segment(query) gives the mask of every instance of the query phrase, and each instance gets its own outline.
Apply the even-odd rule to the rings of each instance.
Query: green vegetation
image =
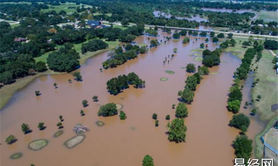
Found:
[[[118,110],[117,109],[116,104],[112,103],[108,103],[108,104],[103,105],[99,108],[98,115],[99,116],[107,117],[108,116],[113,116],[118,114]]]
[[[203,56],[202,64],[207,67],[212,67],[220,64],[220,59],[221,49],[216,49],[213,51],[211,51],[207,49],[205,50],[204,50],[202,54]]]
[[[188,111],[186,105],[183,103],[178,103],[177,107],[176,108],[175,116],[178,118],[184,118],[188,116]]]
[[[120,120],[125,120],[127,117],[125,113],[126,112],[120,111],[120,115],[119,113]]]
[[[175,119],[170,123],[169,124],[168,139],[169,141],[173,141],[177,143],[184,142],[185,140],[186,134],[185,134],[187,129],[185,125],[184,124],[184,120],[182,119]]]
[[[127,44],[125,48],[126,51],[124,52],[122,47],[118,47],[110,57],[110,58],[103,62],[102,64],[104,69],[113,68],[125,63],[126,62],[129,60],[136,58],[140,52],[142,54],[146,52],[146,47],[144,46],[140,47],[136,45]]]
[[[70,72],[76,69],[80,66],[79,59],[80,57],[76,50],[71,47],[73,46],[69,46],[67,47],[62,47],[57,51],[50,53],[47,59],[47,62],[50,69],[55,71],[62,72]]]
[[[243,60],[242,58],[242,62],[240,66],[241,67],[238,67],[234,75],[237,78],[241,80],[245,80],[247,77],[248,73],[250,69],[250,64],[251,66],[252,61],[256,54],[256,50],[253,48],[248,48],[245,53],[244,56]]]
[[[158,127],[159,125],[159,120],[155,120],[155,127]]]
[[[83,107],[87,107],[88,105],[88,101],[86,100],[82,100],[82,103]]]
[[[79,135],[75,136],[65,141],[64,144],[68,149],[71,149],[82,143],[85,139],[86,138],[85,135]]]
[[[165,118],[165,120],[170,120],[170,115],[166,115]]]
[[[99,50],[108,48],[108,44],[105,42],[99,39],[94,39],[90,41],[89,41],[86,43],[82,44],[82,49],[81,47],[82,53],[83,54],[89,51],[91,52]]]
[[[171,70],[166,70],[164,71],[168,74],[172,74],[171,75],[175,74],[175,72]]]
[[[16,137],[13,135],[9,135],[6,139],[5,141],[7,144],[11,144],[17,141]]]
[[[182,91],[179,91],[178,94],[179,97],[180,95],[181,100],[187,103],[188,104],[190,104],[193,100],[194,96],[194,92],[188,88],[186,88]]]
[[[107,89],[110,94],[116,95],[122,91],[123,90],[128,88],[130,84],[131,86],[132,84],[135,88],[139,88],[144,87],[145,83],[146,82],[142,80],[133,72],[126,75],[121,75],[117,77],[111,79],[107,81]]]
[[[278,50],[278,41],[274,40],[266,40],[264,43],[264,47],[265,49]]]
[[[23,153],[19,152],[15,153],[10,156],[10,159],[14,160],[17,159],[21,158],[23,155]]]
[[[31,150],[36,151],[38,151],[42,149],[48,145],[49,141],[46,139],[36,139],[38,140],[34,140],[28,144],[28,148]]]
[[[229,123],[229,125],[239,129],[243,132],[246,132],[248,128],[250,123],[250,119],[245,115],[241,113],[236,115],[235,116],[234,114],[232,119]]]
[[[198,73],[201,75],[208,75],[209,74],[209,70],[208,67],[204,66],[198,66]]]
[[[73,78],[77,81],[82,81],[82,77],[80,73],[81,72],[74,72],[73,75],[75,78]]]
[[[190,42],[190,38],[189,37],[185,37],[183,40],[183,44],[186,44]]]
[[[174,33],[173,34],[173,39],[179,39],[180,37],[180,33],[176,32]]]
[[[81,116],[85,116],[85,112],[82,110],[80,110],[80,114]]]
[[[63,130],[58,130],[58,131],[54,133],[53,137],[56,138],[62,135],[64,132]]]
[[[246,162],[247,161],[249,161],[247,160],[251,157],[252,149],[252,140],[250,139],[245,135],[241,135],[237,136],[235,140],[233,142],[233,146],[235,150],[235,154],[237,158],[244,158]]]
[[[36,96],[40,96],[41,94],[41,92],[37,90],[36,89],[35,94]]]
[[[154,113],[153,112],[152,119],[157,120],[157,115],[158,114]]]
[[[157,39],[152,39],[150,42],[150,47],[156,47],[160,44],[159,43]]]
[[[59,122],[55,125],[57,125],[58,129],[62,129],[63,127],[63,126],[62,122]]]
[[[278,121],[278,117],[276,116],[274,116],[268,123],[264,129],[264,130],[259,133],[255,136],[255,148],[254,153],[256,158],[262,158],[263,156],[264,145],[263,144],[261,140],[261,137],[265,135],[269,130],[271,128],[272,128],[276,121]]]
[[[94,102],[98,102],[99,101],[98,96],[93,96],[92,98]]]
[[[44,125],[44,122],[39,122],[38,127],[39,130],[43,130],[47,127]]]
[[[239,111],[242,99],[242,93],[240,88],[239,81],[237,80],[235,80],[233,85],[230,89],[230,92],[228,96],[229,96],[228,101],[228,107],[227,105],[228,110],[234,113],[238,113]]]
[[[148,28],[150,29],[145,30],[145,34],[146,33],[150,36],[157,36],[158,34],[157,30],[156,30],[152,28]]]
[[[106,124],[102,121],[98,120],[97,122],[96,120],[96,125],[100,127],[104,126]]]
[[[149,155],[145,155],[143,161],[142,166],[154,166],[153,158]]]
[[[267,22],[269,22],[276,21],[277,23],[277,11],[268,11],[262,10],[257,13],[258,15],[258,19],[263,20]]]
[[[195,65],[191,63],[190,63],[188,64],[187,64],[186,68],[186,72],[190,73],[194,73],[196,70]]]
[[[26,134],[27,134],[31,132],[31,130],[28,124],[24,123],[21,125],[21,129],[25,135]]]
[[[160,80],[161,81],[167,81],[169,79],[165,77],[161,77]]]
[[[273,66],[272,61],[273,57],[271,53],[269,51],[265,50],[262,53],[262,57],[260,61],[258,63],[258,68],[255,72],[255,80],[259,79],[260,80],[252,90],[252,98],[255,102],[254,101],[254,105],[261,120],[266,121],[268,121],[277,116],[277,111],[273,111],[271,110],[271,106],[278,103],[278,88],[277,90],[278,84],[278,78],[276,73],[273,69]],[[256,100],[258,95],[262,96],[259,103]]]

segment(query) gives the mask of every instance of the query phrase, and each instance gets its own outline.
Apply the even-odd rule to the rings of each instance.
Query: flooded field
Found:
[[[186,20],[190,21],[203,22],[207,22],[209,21],[205,18],[203,18],[198,15],[192,17],[191,18],[187,17],[180,17],[176,16],[175,18],[179,20]],[[153,14],[155,17],[160,17],[171,18],[172,16],[171,14],[159,11],[154,11]]]
[[[184,87],[187,74],[184,68],[188,63],[201,64],[192,54],[199,48],[200,43],[204,42],[204,38],[197,41],[192,39],[189,44],[183,45],[181,40],[176,41],[172,40],[167,43],[151,49],[148,53],[139,56],[116,68],[106,70],[102,72],[98,71],[103,61],[107,58],[108,53],[104,53],[89,60],[79,69],[84,80],[80,82],[73,81],[70,85],[68,79],[73,79],[72,74],[65,74],[44,76],[37,79],[22,90],[17,92],[5,108],[0,111],[1,123],[1,143],[0,147],[1,157],[1,164],[7,166],[18,166],[34,164],[40,166],[61,165],[74,166],[78,165],[87,166],[140,166],[143,158],[147,153],[153,157],[155,165],[162,166],[182,166],[187,165],[198,166],[233,165],[234,151],[231,145],[239,130],[227,126],[232,116],[226,109],[226,103],[228,91],[232,83],[234,70],[240,65],[240,59],[229,53],[224,53],[221,58],[221,64],[217,67],[212,68],[210,74],[204,78],[195,93],[194,102],[188,106],[189,114],[185,121],[187,127],[186,142],[178,144],[169,142],[166,134],[168,121],[164,118],[168,114],[174,119],[174,111],[171,106],[178,103],[177,96],[178,91]],[[116,96],[110,95],[106,89],[106,82],[112,77],[133,72],[146,81],[146,87],[142,89],[129,88]],[[123,105],[123,110],[127,115],[127,120],[121,121],[118,116],[106,118],[98,117],[97,113],[99,106],[108,102],[114,102]],[[64,142],[74,136],[73,128],[78,122],[89,128],[85,138],[82,143],[71,149],[65,147]],[[37,139],[48,139],[48,145],[40,151],[32,151],[28,149],[28,143]],[[59,120],[59,114],[64,116],[64,134],[54,139],[53,134],[58,130],[56,125]],[[15,135],[19,139],[15,144],[7,145],[3,140],[11,134]],[[28,123],[34,132],[25,135],[21,132],[21,123]],[[173,53],[173,48],[177,48],[177,55],[167,64],[163,65],[163,59]],[[80,116],[80,110],[83,109],[82,104],[83,99],[89,100],[89,106],[84,109],[86,116]],[[152,113],[157,113],[160,124],[156,129],[152,118]],[[22,157],[15,160],[9,159],[10,155],[17,152],[22,152]],[[148,43],[148,38],[142,36],[135,39],[139,43]],[[39,131],[37,127],[39,122],[45,122],[46,130]],[[100,101],[96,104],[91,100],[94,95],[98,96]],[[95,124],[99,119],[106,124],[100,127]],[[43,94],[38,97],[33,93],[38,89]],[[164,70],[173,70],[175,74],[167,74]],[[209,48],[213,49],[217,46],[209,42]],[[168,81],[160,81],[160,77],[167,77]],[[57,82],[57,89],[52,85]],[[163,38],[165,34],[158,37]]]

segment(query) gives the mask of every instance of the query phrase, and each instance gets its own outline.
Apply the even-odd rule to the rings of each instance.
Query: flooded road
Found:
[[[40,77],[16,94],[5,108],[0,112],[1,122],[1,143],[0,148],[1,164],[5,166],[20,166],[34,164],[40,166],[54,166],[58,165],[77,166],[141,166],[143,158],[147,153],[153,157],[156,166],[182,166],[187,165],[198,166],[233,165],[234,151],[231,144],[239,130],[227,126],[233,114],[227,112],[226,105],[227,95],[233,79],[233,73],[240,63],[239,59],[230,54],[226,53],[221,56],[221,66],[212,68],[209,76],[205,76],[195,93],[194,102],[188,106],[189,114],[185,121],[187,127],[186,142],[178,144],[169,142],[166,134],[168,121],[164,118],[168,114],[174,119],[174,111],[171,106],[178,103],[177,96],[178,91],[183,89],[187,75],[184,68],[189,62],[198,65],[202,64],[192,56],[192,50],[197,49],[204,39],[193,42],[193,37],[189,44],[183,46],[182,41],[170,41],[165,45],[163,44],[156,48],[152,48],[149,52],[116,68],[100,72],[99,69],[102,63],[107,57],[107,52],[89,60],[79,69],[84,80],[80,82],[73,81],[71,85],[67,79],[73,79],[71,74],[65,74]],[[106,90],[106,82],[112,77],[130,72],[134,72],[141,78],[146,81],[146,87],[142,89],[129,88],[116,96],[110,95]],[[106,118],[98,117],[97,112],[100,105],[108,102],[115,102],[123,105],[123,110],[127,115],[127,120],[121,121],[118,116]],[[76,123],[81,123],[90,129],[83,143],[72,149],[68,149],[63,145],[66,140],[74,136],[73,128]],[[32,151],[27,148],[29,142],[39,138],[49,139],[49,145],[40,151]],[[64,115],[64,134],[57,138],[52,138],[57,129],[58,115]],[[172,54],[174,48],[178,48],[177,55],[167,64],[163,65],[163,59],[168,55]],[[8,146],[4,141],[9,134],[15,135],[19,140],[15,143]],[[21,130],[22,122],[29,124],[33,132],[24,136]],[[89,106],[84,109],[85,116],[80,116],[80,111],[83,107],[81,102],[86,98],[89,102]],[[12,160],[8,157],[16,152],[23,152],[22,159]],[[157,113],[160,125],[156,128],[152,117],[152,113]],[[43,132],[36,129],[39,122],[44,122],[47,127]],[[148,42],[147,37],[140,37],[136,39],[138,43]],[[99,96],[99,103],[93,103],[91,98],[95,95]],[[94,123],[98,120],[102,120],[106,125],[99,127]],[[34,93],[37,89],[43,94],[37,98]],[[172,75],[166,73],[165,70],[171,70],[176,73]],[[169,81],[160,81],[160,77],[167,77]],[[213,49],[217,46],[210,43],[208,48]],[[59,86],[56,90],[53,85],[54,81]]]

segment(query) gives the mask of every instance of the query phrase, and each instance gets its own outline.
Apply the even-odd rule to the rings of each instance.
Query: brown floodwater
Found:
[[[187,75],[184,68],[189,63],[200,64],[192,54],[192,50],[197,49],[204,38],[197,41],[192,39],[189,44],[183,46],[182,41],[171,41],[156,48],[152,48],[149,52],[116,68],[103,71],[99,71],[102,62],[106,59],[108,53],[104,53],[89,60],[79,69],[83,78],[82,82],[73,81],[71,85],[67,79],[73,79],[71,74],[66,74],[42,76],[31,83],[25,88],[15,94],[9,103],[0,111],[1,123],[1,143],[0,147],[1,165],[6,166],[26,166],[32,163],[39,166],[113,166],[141,166],[144,155],[149,154],[154,158],[155,166],[182,166],[186,165],[197,166],[226,166],[233,165],[234,152],[231,144],[238,132],[235,128],[228,127],[228,123],[232,116],[226,109],[226,103],[228,91],[233,79],[233,73],[240,63],[239,59],[227,52],[221,56],[221,64],[217,67],[212,68],[210,76],[205,76],[195,93],[194,102],[188,106],[189,116],[184,120],[188,129],[186,133],[186,142],[178,144],[169,142],[166,134],[168,121],[164,118],[168,114],[174,119],[174,111],[170,105],[178,103],[177,92],[183,89]],[[146,83],[146,87],[142,89],[129,88],[116,96],[110,95],[106,89],[106,81],[113,77],[135,71]],[[123,109],[127,116],[126,121],[121,121],[118,116],[104,118],[96,116],[99,106],[108,102],[114,102],[124,105]],[[70,150],[63,145],[64,141],[74,136],[73,126],[79,122],[91,129],[86,134],[86,138],[83,143]],[[39,138],[49,139],[49,145],[40,151],[32,151],[27,148],[29,142]],[[58,115],[64,115],[64,134],[57,138],[52,138],[57,129]],[[170,62],[163,65],[163,59],[168,55],[172,54],[174,47],[178,49],[177,55]],[[23,122],[29,124],[33,132],[24,136],[20,128]],[[9,134],[13,134],[19,139],[15,144],[7,145],[4,141]],[[81,118],[80,113],[83,98],[89,100],[89,106],[84,109],[85,116]],[[9,159],[10,154],[22,151],[23,157],[16,160]],[[157,113],[160,125],[156,128],[152,119],[152,113]],[[42,121],[46,123],[47,128],[43,131],[37,130],[37,124]],[[148,38],[142,36],[135,39],[139,43],[148,43]],[[104,127],[98,127],[95,123],[98,119],[105,122]],[[91,98],[95,95],[99,96],[99,103],[93,103]],[[37,98],[34,93],[36,89],[43,94]],[[166,73],[165,70],[171,70],[176,73],[172,75]],[[209,42],[209,48],[213,49],[217,46]],[[167,77],[169,81],[160,81],[160,77]],[[55,81],[59,85],[56,90],[53,85]],[[165,34],[158,37],[162,40]]]

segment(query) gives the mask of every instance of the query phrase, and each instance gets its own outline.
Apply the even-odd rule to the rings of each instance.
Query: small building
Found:
[[[90,27],[95,28],[99,27],[100,25],[101,27],[101,22],[99,21],[92,20],[88,20],[87,23]]]
[[[27,38],[17,37],[13,39],[15,40],[13,41],[18,42],[26,42],[27,40]]]

